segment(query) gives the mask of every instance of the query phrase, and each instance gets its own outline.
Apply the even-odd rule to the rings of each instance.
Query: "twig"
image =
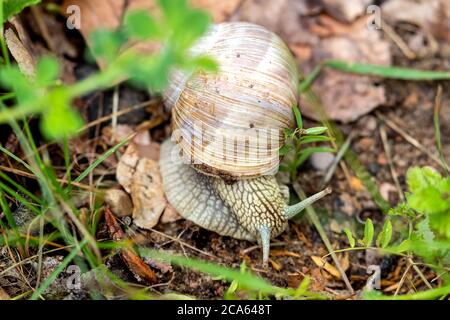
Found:
[[[78,132],[81,132],[86,130],[92,127],[102,123],[110,120],[114,117],[116,117],[117,118],[126,114],[133,111],[144,108],[148,106],[154,105],[160,102],[160,99],[152,99],[142,103],[126,108],[106,116],[97,119],[85,125],[84,127],[80,128]]]
[[[391,174],[392,177],[394,182],[397,189],[398,194],[400,198],[403,202],[405,201],[405,197],[400,185],[398,178],[398,176],[393,163],[391,150],[390,147],[387,136],[386,130],[384,125],[382,123],[379,128],[381,138],[383,146],[387,159]]]
[[[178,243],[183,246],[185,246],[193,250],[208,256],[214,258],[218,259],[217,258],[216,256],[212,254],[201,250],[180,240],[181,239],[176,238],[161,232],[154,229],[148,229],[151,231],[157,233],[157,234],[168,238],[169,239],[173,240],[173,241]]]
[[[433,288],[425,276],[422,272],[410,257],[408,259],[409,264],[410,263],[411,263],[414,269],[419,276],[429,289],[433,289]]]
[[[350,292],[354,294],[354,289],[353,289],[347,276],[335,254],[333,248],[329,239],[318,218],[316,213],[312,206],[306,208],[307,215],[313,223],[315,227],[320,235],[336,266],[340,273],[345,284]],[[293,187],[299,198],[303,200],[306,196],[298,183],[299,182],[294,182]]]
[[[432,160],[440,166],[442,167],[442,164],[440,160],[436,155],[432,153],[426,148],[417,140],[410,135],[405,131],[398,125],[396,123],[382,115],[381,113],[377,112],[376,111],[376,116],[381,120],[389,127],[400,135],[408,142],[419,150],[425,154]]]
[[[336,170],[338,165],[347,151],[351,143],[353,136],[353,130],[348,136],[346,140],[342,145],[327,172],[323,180],[322,185],[323,186],[329,183]]]
[[[399,294],[400,290],[403,285],[407,275],[409,271],[412,266],[412,265],[408,260],[408,265],[399,282],[396,290],[394,294],[394,296],[397,296]]]
[[[13,168],[6,167],[0,165],[0,170],[8,172],[24,177],[36,180],[38,180],[38,179],[34,174],[23,171]],[[64,179],[56,179],[59,183],[66,184],[70,184],[81,189],[95,193],[98,192],[98,189],[89,186],[81,183],[75,182],[70,182]]]
[[[117,113],[119,109],[120,89],[120,85],[117,85],[114,90],[113,96],[112,109],[112,115],[113,113],[112,121],[112,133],[110,142],[113,143],[115,135],[116,135],[118,120]]]
[[[382,28],[383,30],[390,39],[395,43],[405,56],[407,58],[410,60],[413,60],[417,58],[417,56],[409,47],[401,37],[396,33],[394,29],[383,20],[382,23]]]

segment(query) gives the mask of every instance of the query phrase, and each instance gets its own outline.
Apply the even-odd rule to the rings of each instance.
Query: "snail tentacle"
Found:
[[[311,205],[315,202],[332,192],[331,188],[326,188],[326,189],[313,195],[298,203],[294,205],[284,208],[283,213],[284,216],[287,220],[292,218],[295,216],[307,207]]]
[[[263,267],[266,268],[268,264],[269,259],[270,245],[271,233],[271,228],[266,226],[264,226],[259,229],[261,239],[261,243],[263,254]]]

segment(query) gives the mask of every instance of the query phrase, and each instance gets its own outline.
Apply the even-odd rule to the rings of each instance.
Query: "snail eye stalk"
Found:
[[[294,205],[286,207],[283,211],[283,214],[286,219],[291,219],[307,207],[311,205],[315,202],[319,200],[332,192],[332,188],[326,188],[326,189],[313,195],[298,203]]]
[[[260,231],[261,240],[261,244],[263,252],[263,268],[265,268],[268,266],[270,247],[271,231],[271,227],[262,227],[258,230]]]

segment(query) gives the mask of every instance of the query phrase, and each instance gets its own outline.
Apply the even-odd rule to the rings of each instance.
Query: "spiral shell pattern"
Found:
[[[249,178],[277,173],[279,163],[279,149],[284,141],[284,129],[293,127],[295,122],[291,108],[297,104],[298,73],[296,64],[288,48],[278,36],[261,26],[242,22],[230,22],[214,25],[210,30],[192,49],[192,54],[207,54],[219,63],[219,73],[196,72],[190,75],[177,70],[172,72],[169,87],[164,93],[165,104],[172,109],[173,136],[182,150],[183,158],[196,168],[204,173],[225,178]]]

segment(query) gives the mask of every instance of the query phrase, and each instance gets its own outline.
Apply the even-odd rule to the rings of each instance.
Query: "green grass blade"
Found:
[[[12,185],[21,192],[40,205],[44,205],[44,203],[42,199],[36,196],[25,188],[16,182],[12,179],[6,174],[4,172],[0,171],[0,177],[2,178]]]
[[[386,66],[370,64],[354,63],[336,60],[328,60],[315,67],[311,73],[300,83],[298,89],[300,93],[306,92],[311,86],[317,78],[324,67],[328,67],[339,71],[361,75],[367,75],[385,78],[394,79],[415,81],[438,80],[446,80],[450,79],[450,71],[440,71],[422,70],[391,66]]]
[[[408,68],[376,65],[371,64],[353,63],[335,60],[328,60],[323,64],[326,66],[340,71],[362,75],[369,75],[392,79],[409,80],[413,81],[436,80],[445,80],[450,79],[450,71],[436,71],[420,70]]]
[[[4,190],[4,192],[8,193],[11,197],[13,197],[30,210],[34,212],[36,215],[40,215],[41,213],[41,211],[32,204],[26,199],[9,187],[0,181],[0,188]]]
[[[106,152],[98,159],[94,162],[73,181],[78,183],[80,182],[85,178],[99,165],[118,150],[121,147],[127,143],[134,135],[134,134],[129,137],[128,137],[113,147]]]
[[[144,248],[139,248],[140,255],[147,257],[166,261],[195,270],[215,276],[219,276],[224,278],[231,283],[234,279],[241,285],[249,289],[261,292],[267,294],[283,294],[285,295],[289,292],[285,289],[274,286],[267,282],[263,279],[249,273],[242,273],[238,270],[231,269],[207,262],[195,259],[172,255],[158,251]]]

